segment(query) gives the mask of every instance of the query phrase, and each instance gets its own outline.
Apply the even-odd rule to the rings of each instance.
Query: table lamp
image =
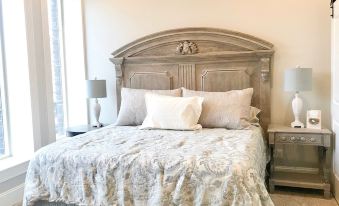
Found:
[[[291,123],[291,127],[296,128],[304,128],[304,124],[300,121],[300,116],[302,111],[303,103],[302,99],[299,96],[299,92],[302,91],[308,91],[312,89],[312,69],[310,68],[301,68],[298,66],[299,67],[285,70],[284,86],[284,90],[287,91],[291,91],[295,92],[295,96],[293,100],[292,101],[292,108],[294,115],[295,120]]]
[[[106,80],[100,80],[94,79],[96,80],[87,80],[87,97],[90,98],[96,98],[96,103],[94,107],[94,112],[96,120],[96,123],[92,126],[97,127],[102,127],[103,125],[103,124],[99,122],[100,113],[101,111],[101,107],[99,103],[98,102],[98,98],[103,98],[107,96],[106,89]]]

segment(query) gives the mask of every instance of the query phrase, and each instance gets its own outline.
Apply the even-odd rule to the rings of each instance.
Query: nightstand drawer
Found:
[[[321,135],[307,134],[286,133],[276,133],[275,143],[286,144],[290,144],[295,143],[299,144],[312,145],[319,145],[319,146],[323,145],[322,137]]]

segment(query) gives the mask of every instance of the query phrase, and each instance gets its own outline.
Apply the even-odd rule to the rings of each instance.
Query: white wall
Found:
[[[102,113],[101,120],[106,123],[114,122],[116,117],[115,110],[115,74],[113,64],[108,60],[110,53],[122,46],[136,39],[155,32],[170,29],[186,27],[212,27],[229,29],[253,35],[273,43],[276,51],[274,58],[272,89],[272,123],[289,123],[292,119],[292,114],[290,102],[293,95],[283,91],[283,75],[286,68],[298,65],[313,68],[314,74],[313,91],[300,94],[304,99],[306,109],[321,109],[323,113],[323,120],[324,126],[330,127],[330,18],[329,1],[319,0],[308,1],[304,0],[266,0],[246,1],[230,0],[218,1],[196,0],[173,0],[169,1],[149,0],[137,1],[127,0],[123,1],[111,0],[84,0],[84,10],[86,30],[87,60],[88,74],[90,78],[96,77],[108,79],[108,98],[102,100]]]

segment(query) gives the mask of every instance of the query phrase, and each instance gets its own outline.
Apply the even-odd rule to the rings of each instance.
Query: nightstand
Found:
[[[79,126],[71,127],[67,128],[66,132],[66,136],[68,137],[72,137],[78,135],[86,133],[90,131],[99,129],[104,127],[104,126],[108,126],[106,125],[105,125],[102,127],[94,127],[91,125],[81,125]]]
[[[330,195],[329,170],[326,165],[326,152],[331,145],[331,131],[327,129],[321,129],[321,130],[301,128],[293,128],[285,126],[279,125],[269,125],[268,131],[269,137],[269,145],[271,161],[270,162],[270,168],[269,189],[271,193],[273,193],[276,185],[283,186],[298,187],[303,188],[307,188],[320,189],[324,191],[324,197],[329,199]],[[275,145],[279,144],[309,145],[313,146],[318,147],[319,163],[319,170],[316,174],[312,173],[307,173],[284,171],[275,171],[274,159]]]

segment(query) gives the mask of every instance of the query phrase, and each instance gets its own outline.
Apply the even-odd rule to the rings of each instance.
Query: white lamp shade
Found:
[[[103,98],[107,96],[106,89],[106,80],[87,80],[87,97],[90,98]]]
[[[294,69],[289,69],[285,70],[284,86],[284,90],[287,91],[293,91],[295,92],[312,90],[312,69],[310,68],[292,68]]]

